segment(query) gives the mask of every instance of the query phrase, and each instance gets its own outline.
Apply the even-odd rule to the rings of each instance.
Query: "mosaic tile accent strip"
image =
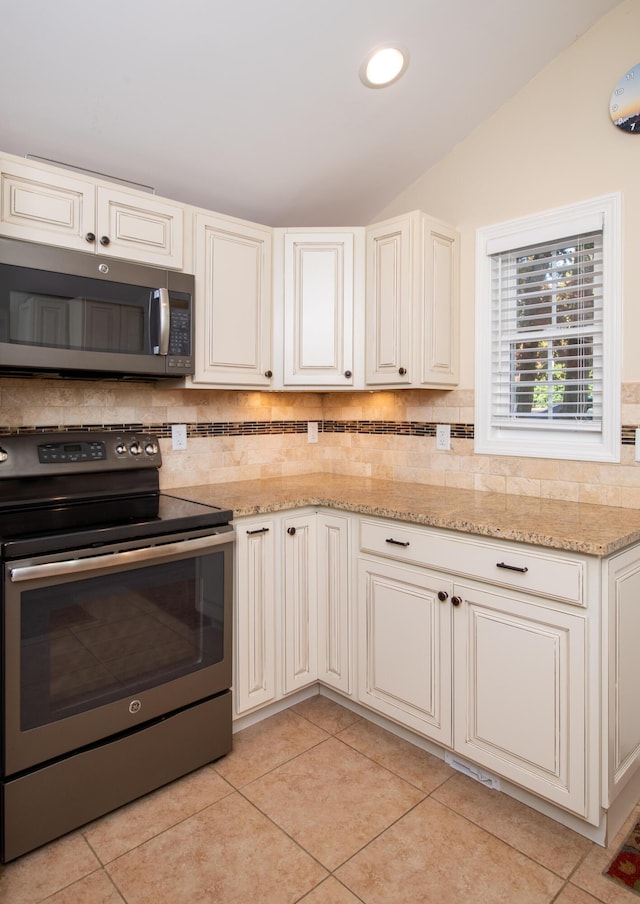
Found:
[[[193,438],[203,437],[296,434],[306,434],[308,421],[286,420],[264,421],[207,422],[187,424],[187,436]],[[350,433],[381,435],[436,436],[437,422],[357,420],[326,420],[317,422],[319,433]],[[86,432],[97,430],[113,432],[136,431],[153,433],[163,438],[171,436],[171,423],[146,424],[136,423],[28,426],[16,428],[0,425],[0,434],[14,434],[56,432]],[[451,424],[451,438],[474,439],[474,424]],[[626,425],[621,428],[621,445],[635,445],[636,426]]]

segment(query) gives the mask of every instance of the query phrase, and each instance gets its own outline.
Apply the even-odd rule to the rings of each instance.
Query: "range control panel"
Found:
[[[80,442],[46,443],[38,446],[38,456],[41,463],[93,461],[106,459],[106,448],[104,443],[94,441],[90,442]]]
[[[137,468],[160,468],[162,461],[158,438],[154,435],[140,432],[90,431],[49,434],[23,434],[0,436],[0,477],[22,477],[52,474],[126,470]]]

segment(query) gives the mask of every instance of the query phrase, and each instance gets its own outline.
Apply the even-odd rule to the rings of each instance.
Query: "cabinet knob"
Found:
[[[292,526],[287,529],[287,533],[292,536],[295,535],[296,531],[296,528]]]
[[[89,243],[94,243],[96,239],[96,238],[95,234],[91,232],[87,232],[85,236],[85,240]]]
[[[451,597],[451,604],[456,607],[461,606],[459,605],[463,602],[460,596],[455,595]]]
[[[100,244],[104,246],[108,246],[110,243],[110,239],[109,237],[105,235],[106,236],[101,236],[100,240]]]
[[[448,593],[445,591],[439,591],[437,595],[439,601],[441,602],[445,602],[448,598]]]
[[[271,379],[273,375],[273,373],[271,370],[267,370],[266,372],[265,370],[264,376],[269,379]]]
[[[403,367],[400,367],[398,371],[399,375],[403,376],[406,375],[407,371],[407,369]]]
[[[344,373],[345,378],[349,379],[352,375],[352,373],[350,370],[346,370]]]

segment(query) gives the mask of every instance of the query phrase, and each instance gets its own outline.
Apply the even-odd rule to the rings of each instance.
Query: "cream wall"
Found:
[[[455,149],[376,216],[377,221],[418,207],[457,226],[461,232],[462,386],[470,389],[474,384],[475,230],[480,227],[617,191],[623,195],[623,311],[624,325],[623,382],[640,382],[640,355],[637,348],[640,335],[640,293],[638,288],[637,261],[640,250],[640,137],[623,132],[612,125],[609,115],[610,95],[621,76],[640,61],[640,1],[625,0],[581,37]]]

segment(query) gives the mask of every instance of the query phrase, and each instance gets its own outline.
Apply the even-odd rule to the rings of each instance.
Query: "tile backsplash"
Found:
[[[341,393],[268,393],[247,391],[189,390],[153,384],[2,378],[0,382],[0,434],[21,430],[90,428],[148,430],[159,434],[164,461],[160,475],[163,488],[322,471],[610,505],[633,507],[640,505],[640,463],[635,462],[635,426],[640,423],[640,384],[625,384],[622,389],[621,463],[611,464],[476,455],[473,450],[473,391],[414,390]],[[451,452],[435,451],[435,428],[437,423],[451,424]],[[174,452],[171,448],[171,424],[187,424],[187,451]],[[319,423],[319,443],[308,444],[306,430],[309,420]]]

